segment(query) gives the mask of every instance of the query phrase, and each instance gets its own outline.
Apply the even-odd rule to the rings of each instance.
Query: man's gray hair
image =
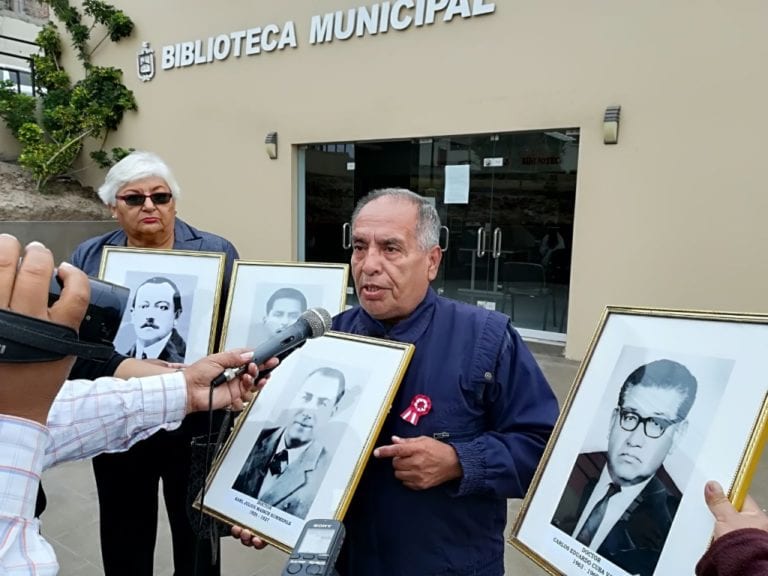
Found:
[[[159,177],[165,181],[174,199],[178,200],[181,195],[181,190],[172,172],[165,162],[154,153],[143,151],[135,151],[126,156],[112,167],[107,174],[104,184],[98,189],[98,194],[105,205],[112,206],[116,205],[116,195],[121,188],[138,180],[149,177]]]
[[[372,191],[358,201],[352,215],[352,224],[353,230],[357,218],[361,210],[369,203],[380,198],[387,197],[409,202],[418,207],[417,239],[422,249],[426,251],[439,244],[439,237],[441,225],[439,216],[433,204],[423,197],[405,188],[385,188]]]

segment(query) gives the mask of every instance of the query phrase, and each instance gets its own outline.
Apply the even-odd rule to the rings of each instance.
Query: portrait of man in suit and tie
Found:
[[[146,280],[136,289],[131,306],[131,319],[136,337],[135,344],[126,352],[126,356],[144,359],[158,359],[174,363],[183,363],[186,355],[186,342],[175,327],[182,312],[181,296],[177,285],[171,280],[164,277],[156,276]]]
[[[264,429],[259,435],[233,485],[233,489],[264,502],[299,518],[305,518],[313,502],[328,467],[330,456],[326,448],[319,439],[324,427],[336,412],[346,389],[345,376],[340,370],[329,367],[321,367],[310,372],[288,408],[290,418],[285,426]]]
[[[638,366],[624,380],[610,418],[607,451],[579,454],[551,522],[558,528],[632,575],[652,576],[683,495],[664,467],[664,461],[675,449],[688,427],[687,418],[696,398],[697,380],[686,366],[670,359],[660,359]]]

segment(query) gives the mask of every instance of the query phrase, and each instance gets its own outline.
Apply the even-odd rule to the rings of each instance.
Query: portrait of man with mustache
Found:
[[[176,329],[177,320],[182,312],[181,297],[179,290],[175,283],[167,278],[156,276],[144,281],[135,291],[131,312],[132,321],[137,341],[125,355],[142,359],[157,359],[172,363],[183,363],[186,355],[186,342]]]

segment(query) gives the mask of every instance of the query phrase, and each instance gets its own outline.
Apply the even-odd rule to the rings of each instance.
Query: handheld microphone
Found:
[[[238,368],[227,368],[212,381],[212,386],[216,386],[229,381],[246,372],[250,363],[260,364],[277,355],[281,360],[294,350],[304,344],[307,339],[315,338],[323,335],[331,326],[331,316],[324,308],[310,308],[303,313],[294,323],[288,326],[255,348],[253,358],[249,363]]]

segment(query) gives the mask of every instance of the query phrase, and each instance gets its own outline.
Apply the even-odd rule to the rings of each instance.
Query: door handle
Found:
[[[477,257],[482,257],[486,254],[485,241],[486,239],[485,228],[482,226],[477,228],[477,242],[476,251]]]
[[[349,222],[345,222],[342,226],[342,249],[350,249],[352,244],[351,241],[351,226]]]
[[[502,231],[500,227],[496,227],[494,231],[493,238],[493,248],[492,257],[497,260],[501,254],[502,236]]]
[[[443,225],[440,229],[445,231],[445,242],[444,246],[445,247],[441,246],[441,250],[443,253],[447,251],[449,246],[449,229],[448,227]]]

